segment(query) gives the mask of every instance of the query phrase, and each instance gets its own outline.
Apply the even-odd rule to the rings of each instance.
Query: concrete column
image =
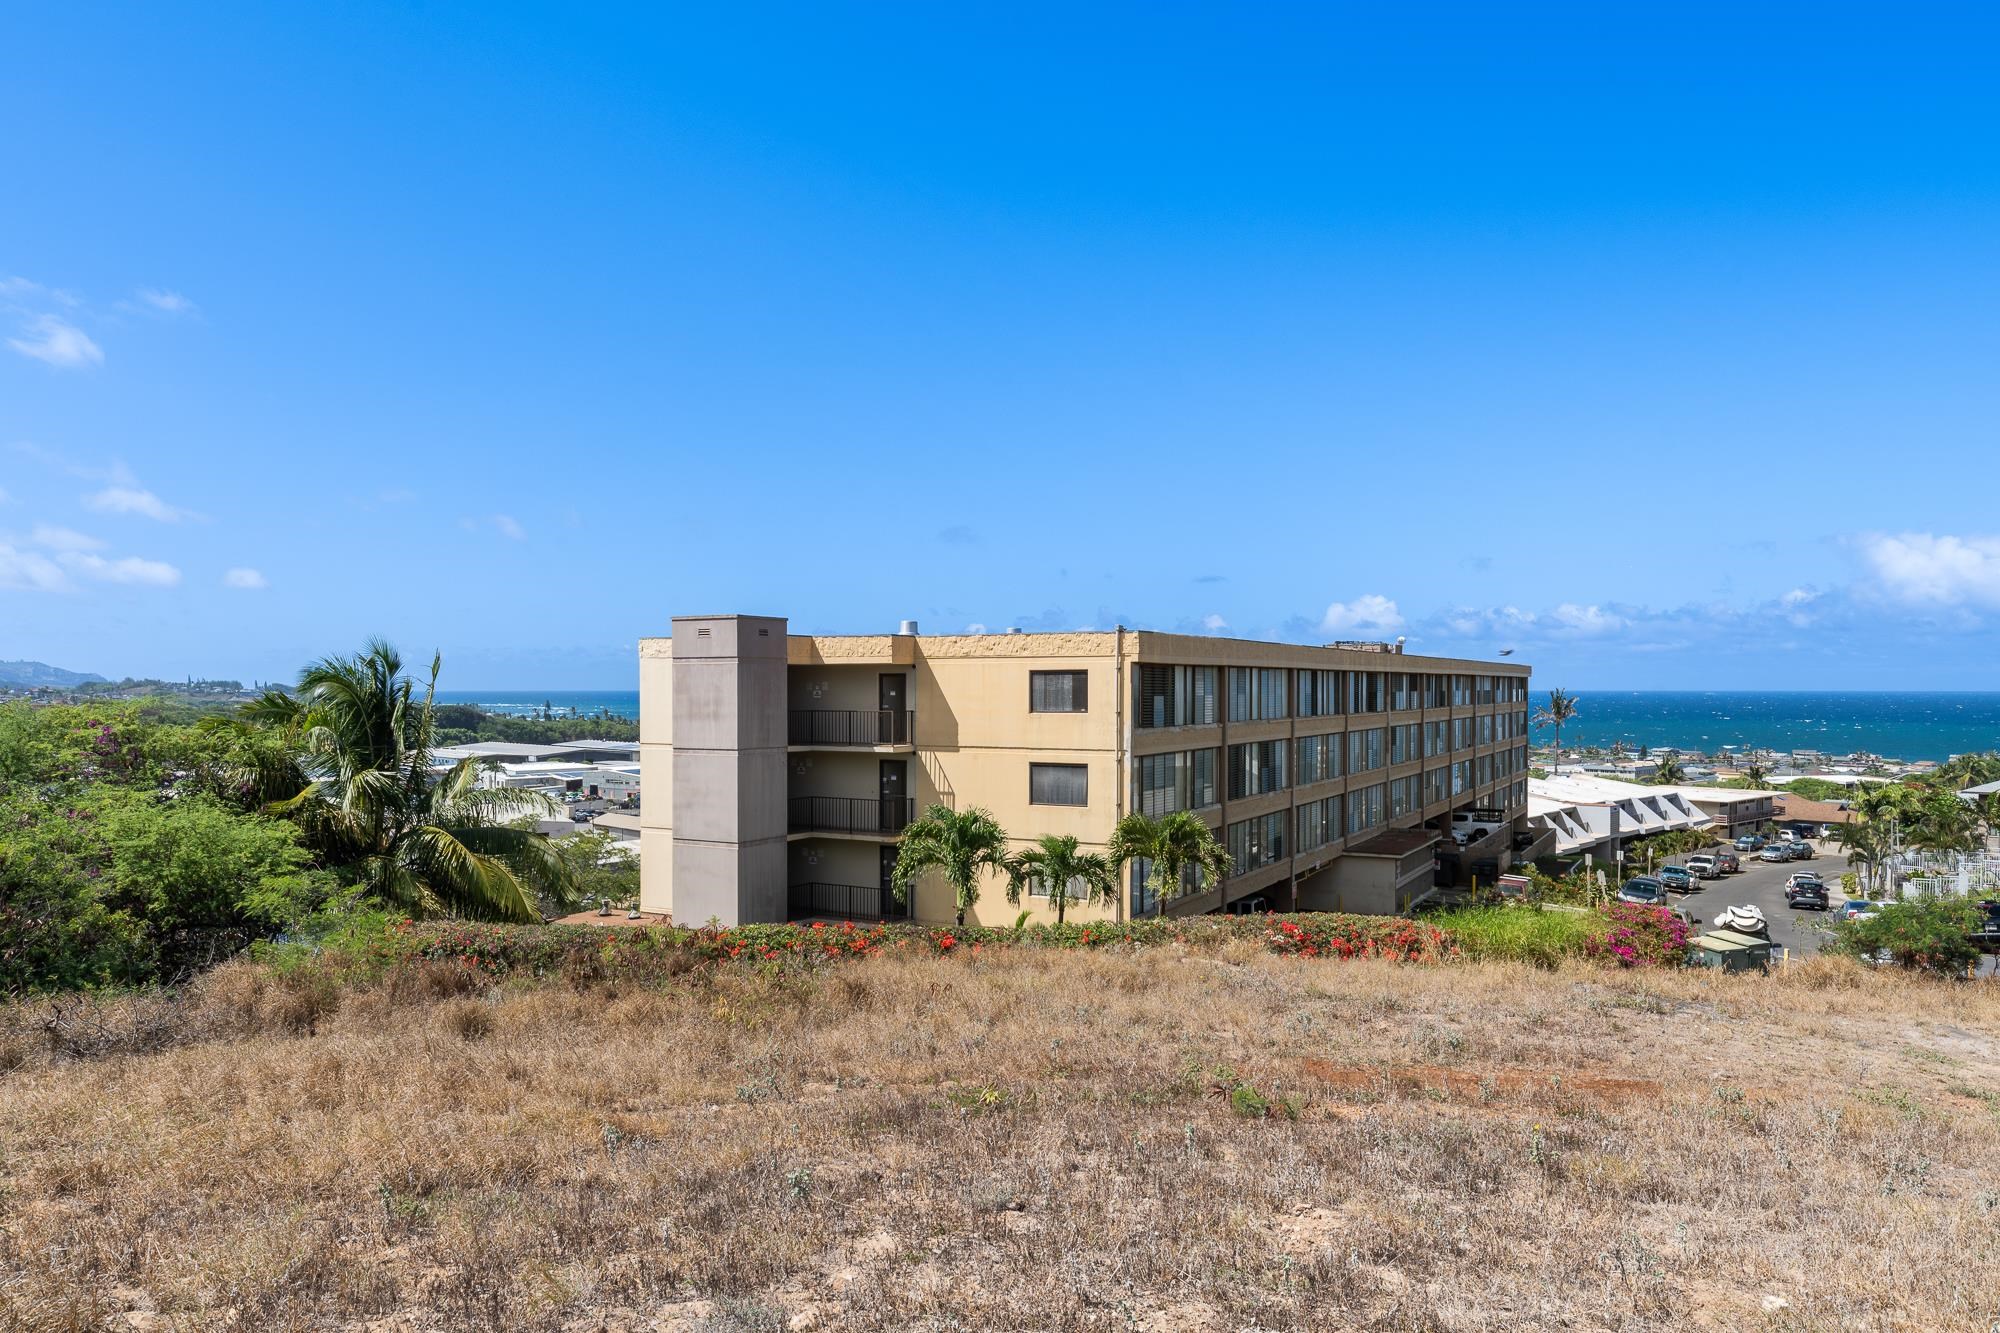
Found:
[[[673,729],[673,889],[676,923],[699,926],[713,918],[724,926],[785,920],[787,913],[787,621],[782,618],[731,615],[674,617],[672,689]]]

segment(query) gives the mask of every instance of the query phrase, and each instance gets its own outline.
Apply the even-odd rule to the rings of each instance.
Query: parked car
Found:
[[[1683,893],[1692,892],[1697,887],[1694,873],[1687,866],[1669,865],[1659,869],[1657,877],[1666,889]]]
[[[1842,920],[1851,920],[1876,914],[1884,908],[1882,903],[1850,898],[1844,904],[1841,910]]]
[[[1806,882],[1821,883],[1821,877],[1817,871],[1803,870],[1804,871],[1792,872],[1788,877],[1786,883],[1787,890]]]
[[[1617,895],[1620,901],[1652,906],[1665,905],[1666,889],[1660,879],[1648,876],[1638,876],[1626,882]]]
[[[1765,843],[1761,835],[1753,834],[1747,834],[1739,837],[1735,840],[1734,846],[1740,852],[1755,852],[1764,847]]]
[[[1722,873],[1741,873],[1741,861],[1735,852],[1726,850],[1715,853],[1715,858],[1718,871]]]
[[[1780,863],[1789,861],[1793,859],[1791,852],[1783,844],[1772,844],[1762,848],[1757,854],[1760,861],[1770,863]]]
[[[1979,923],[1968,937],[1985,953],[2000,953],[2000,902],[1986,900],[1978,904],[1981,914]]]
[[[1718,879],[1722,873],[1715,855],[1708,853],[1699,853],[1689,857],[1686,863],[1687,869],[1699,879]]]
[[[1791,859],[1798,860],[1809,860],[1814,858],[1815,850],[1810,842],[1801,838],[1784,845]]]
[[[1798,910],[1815,910],[1824,912],[1829,909],[1829,896],[1826,886],[1815,878],[1788,885],[1785,896],[1787,905]]]

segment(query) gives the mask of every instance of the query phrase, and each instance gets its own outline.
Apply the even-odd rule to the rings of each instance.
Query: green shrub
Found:
[[[1966,899],[1924,897],[1885,905],[1878,913],[1834,923],[1831,949],[1859,958],[1886,958],[1902,968],[1946,974],[1962,974],[1979,959],[1979,949],[1969,935],[1979,924],[1980,908]]]

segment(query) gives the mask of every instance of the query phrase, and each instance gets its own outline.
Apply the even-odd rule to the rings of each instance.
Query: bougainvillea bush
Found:
[[[1686,961],[1691,933],[1689,925],[1666,908],[1615,902],[1601,912],[1604,924],[1601,932],[1585,942],[1585,956],[1622,967],[1677,966]]]

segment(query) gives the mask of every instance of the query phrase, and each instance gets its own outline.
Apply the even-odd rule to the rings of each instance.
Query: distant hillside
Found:
[[[84,684],[105,683],[105,678],[98,674],[72,671],[35,661],[0,661],[0,684],[19,687],[38,687],[71,688]]]

